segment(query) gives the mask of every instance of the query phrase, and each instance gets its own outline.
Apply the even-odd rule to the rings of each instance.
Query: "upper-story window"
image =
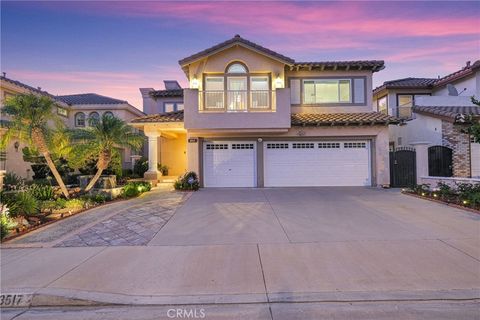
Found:
[[[271,109],[271,79],[269,74],[255,73],[251,73],[246,65],[240,62],[234,62],[225,67],[225,74],[206,74],[204,80],[204,89],[202,101],[204,110],[219,111],[263,111]]]
[[[303,104],[314,104],[337,103],[351,103],[351,79],[311,79],[303,81]]]
[[[415,99],[419,96],[423,96],[428,95],[430,94],[397,94],[397,95],[398,117],[403,118],[411,118],[412,116],[412,108],[415,103]]]
[[[106,112],[105,111],[103,115],[105,116],[114,117],[113,113],[109,111]]]
[[[75,122],[75,126],[78,127],[85,127],[85,114],[83,112],[79,112],[75,114],[74,118]]]
[[[89,124],[90,126],[94,126],[99,123],[100,119],[98,112],[91,112],[89,115]]]
[[[179,102],[164,102],[164,105],[163,112],[168,112],[179,111],[184,109],[184,104]]]
[[[378,112],[382,112],[383,113],[388,114],[388,102],[387,95],[386,95],[382,97],[377,99],[377,108]]]
[[[236,74],[243,74],[248,73],[246,66],[240,63],[236,62],[231,64],[227,67],[227,72],[225,73]]]

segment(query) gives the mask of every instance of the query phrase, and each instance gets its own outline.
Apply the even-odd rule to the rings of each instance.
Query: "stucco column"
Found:
[[[158,180],[161,174],[158,170],[157,166],[158,162],[158,138],[160,134],[156,132],[144,132],[148,138],[148,163],[149,167],[147,172],[144,173],[144,178],[148,180]]]
[[[415,148],[416,154],[416,174],[417,184],[422,184],[422,180],[421,177],[425,177],[429,175],[428,171],[428,148],[430,144],[429,142],[415,142],[413,143],[409,143]]]

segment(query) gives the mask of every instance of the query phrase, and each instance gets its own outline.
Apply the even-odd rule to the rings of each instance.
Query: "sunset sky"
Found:
[[[230,38],[236,34],[299,61],[383,59],[387,68],[373,75],[375,87],[386,80],[411,76],[422,77],[435,77],[455,71],[464,66],[466,61],[480,59],[480,2],[439,1],[421,2],[393,1],[359,2],[143,2],[136,1],[42,2],[1,2],[1,71],[6,72],[8,77],[48,91],[53,94],[68,94],[92,92],[127,100],[136,107],[142,108],[139,86],[163,89],[163,79],[175,79],[186,86],[186,79],[178,64],[178,60]]]

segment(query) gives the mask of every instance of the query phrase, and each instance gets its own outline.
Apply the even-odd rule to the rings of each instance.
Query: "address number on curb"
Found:
[[[33,295],[29,294],[1,294],[0,297],[0,306],[5,307],[13,307],[24,306],[28,305]]]

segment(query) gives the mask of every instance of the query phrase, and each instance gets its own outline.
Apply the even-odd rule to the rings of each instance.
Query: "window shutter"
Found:
[[[365,103],[365,79],[354,79],[354,97],[353,102],[356,103]]]
[[[299,104],[301,103],[300,92],[300,79],[291,79],[290,82],[291,100],[291,104]]]

